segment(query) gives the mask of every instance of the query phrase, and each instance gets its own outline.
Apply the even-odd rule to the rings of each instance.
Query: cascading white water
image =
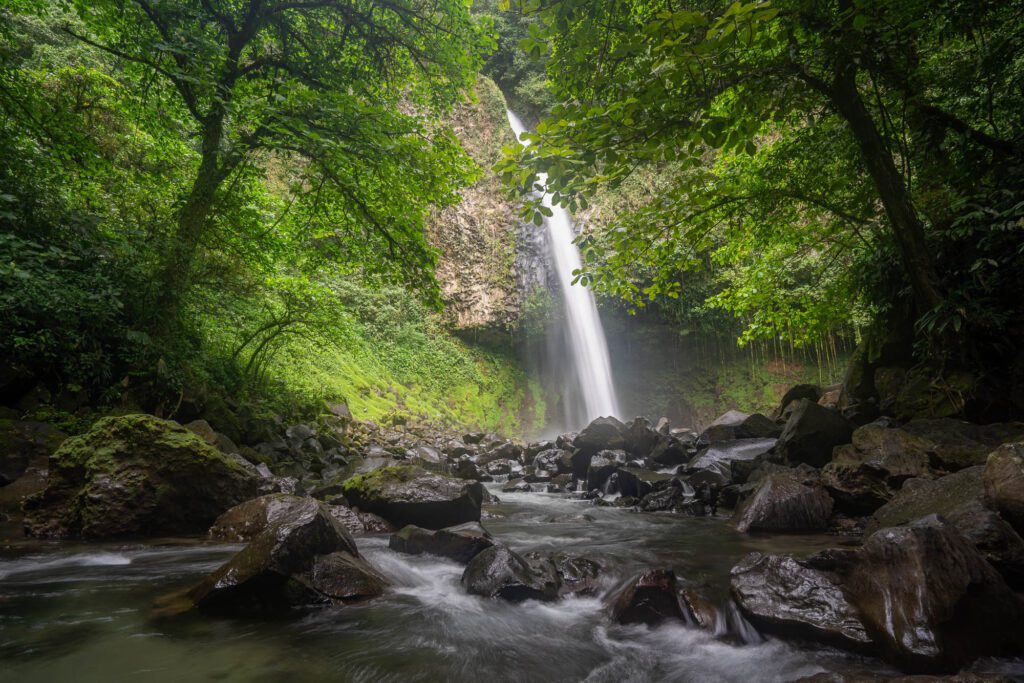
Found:
[[[619,410],[615,393],[606,339],[592,292],[584,286],[572,284],[573,272],[581,267],[580,254],[575,244],[572,220],[565,209],[552,205],[550,194],[542,196],[542,204],[552,210],[552,216],[543,221],[548,231],[552,262],[560,285],[565,311],[570,347],[568,356],[573,366],[573,375],[578,385],[579,399],[583,409],[583,424],[566,426],[580,427],[598,416],[619,416]],[[526,130],[521,120],[512,112],[507,110],[508,120],[518,139]],[[546,181],[546,175],[540,177],[541,185]]]

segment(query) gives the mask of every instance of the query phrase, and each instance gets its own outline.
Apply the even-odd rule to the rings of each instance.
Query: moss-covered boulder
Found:
[[[179,424],[143,414],[102,418],[85,434],[66,440],[49,459],[49,480],[45,490],[25,500],[25,532],[32,536],[94,538],[203,533],[222,512],[257,495],[261,480],[255,469],[239,456],[222,453]]]
[[[479,482],[456,479],[429,472],[413,465],[400,465],[380,469],[348,479],[343,485],[345,498],[357,509],[379,515],[397,527],[403,527],[410,524],[435,530],[480,520],[481,508],[485,493],[483,486]]]

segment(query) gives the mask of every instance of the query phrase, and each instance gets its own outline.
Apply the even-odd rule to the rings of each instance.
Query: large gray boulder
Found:
[[[686,472],[691,475],[699,473],[705,473],[706,481],[723,485],[731,483],[733,463],[737,461],[754,461],[762,458],[776,446],[776,439],[744,439],[716,442],[709,447],[692,458],[687,465]]]
[[[429,529],[439,529],[469,522],[478,522],[485,491],[479,482],[456,479],[425,471],[411,464],[383,468],[346,480],[343,485],[344,495],[354,508],[379,515],[399,528],[411,524]]]

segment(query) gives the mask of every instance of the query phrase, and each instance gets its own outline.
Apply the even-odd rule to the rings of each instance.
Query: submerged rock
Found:
[[[597,594],[599,588],[599,581],[602,570],[602,566],[597,562],[587,558],[565,555],[558,555],[553,559],[560,581],[559,596],[575,595],[588,596]]]
[[[344,484],[345,496],[355,508],[376,514],[399,527],[412,524],[429,529],[439,529],[469,522],[478,522],[485,491],[480,483],[450,478],[439,474],[429,473],[415,466],[405,465],[384,468],[349,479]]]
[[[347,603],[367,599],[382,593],[386,583],[359,555],[352,537],[331,515],[326,505],[313,499],[303,499],[285,513],[277,517],[255,536],[243,550],[188,592],[188,596],[200,610],[220,613],[239,614],[278,612],[301,606]]]
[[[141,535],[183,534],[204,532],[223,511],[257,495],[262,481],[255,468],[239,456],[223,453],[177,423],[142,414],[102,418],[86,434],[66,440],[51,457],[47,489],[25,500],[27,534],[37,536],[77,536],[95,538]]]
[[[517,602],[528,600],[553,601],[559,597],[560,582],[555,565],[550,559],[520,556],[506,546],[496,545],[476,555],[468,565],[461,579],[462,586],[471,594]]]
[[[753,531],[772,531],[785,532],[820,531],[827,528],[833,505],[831,497],[819,486],[806,486],[795,473],[779,472],[768,476],[761,480],[753,494],[738,509],[735,517],[737,530],[742,532]]]
[[[784,636],[803,638],[824,642],[856,651],[870,651],[872,642],[853,605],[847,600],[835,577],[789,556],[771,555],[752,553],[731,570],[731,593],[742,612],[758,629]]]
[[[389,546],[392,550],[409,554],[430,554],[448,558],[463,564],[469,563],[475,556],[494,545],[491,535],[478,523],[471,522],[461,525],[433,531],[412,525],[406,526],[390,537]]]
[[[614,621],[623,624],[640,623],[652,625],[668,620],[685,621],[684,613],[680,604],[679,590],[674,572],[670,570],[655,570],[645,572],[633,577],[614,592],[607,601],[609,614]]]

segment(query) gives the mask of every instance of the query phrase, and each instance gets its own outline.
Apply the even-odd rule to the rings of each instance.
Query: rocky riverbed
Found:
[[[559,679],[564,680],[874,680],[908,672],[946,675],[965,670],[986,680],[1024,675],[1024,605],[1019,594],[1024,568],[1021,528],[1024,424],[974,425],[954,420],[877,420],[861,425],[808,395],[787,400],[774,417],[727,412],[699,434],[667,424],[600,418],[578,432],[537,444],[405,425],[388,427],[354,422],[335,406],[316,423],[281,426],[241,445],[201,420],[184,425],[144,415],[104,418],[84,434],[64,440],[47,425],[9,421],[2,501],[8,538],[0,558],[0,648],[20,680],[112,680],[143,673],[153,680],[273,678],[379,680]]]

